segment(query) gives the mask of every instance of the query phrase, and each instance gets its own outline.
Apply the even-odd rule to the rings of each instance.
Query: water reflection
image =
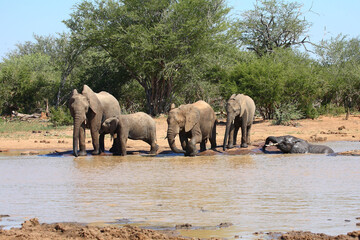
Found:
[[[140,155],[121,157],[111,156],[63,157],[59,158],[34,156],[16,157],[0,156],[0,214],[9,214],[11,218],[4,218],[0,225],[14,226],[28,217],[37,217],[44,222],[55,222],[60,221],[134,223],[142,225],[174,228],[178,224],[190,223],[196,231],[181,230],[190,236],[210,236],[233,237],[234,235],[249,236],[256,231],[275,231],[306,230],[336,234],[356,230],[356,217],[360,217],[360,166],[358,157],[314,155],[275,155],[215,156],[202,156],[191,158],[178,156],[145,157]],[[216,226],[225,222],[233,223],[231,227],[219,230]],[[341,149],[349,147],[335,142],[331,147]],[[352,143],[355,147],[360,148],[359,144]]]

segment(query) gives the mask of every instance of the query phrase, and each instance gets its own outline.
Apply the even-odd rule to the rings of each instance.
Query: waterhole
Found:
[[[303,230],[331,234],[341,234],[360,229],[356,225],[360,220],[356,220],[360,215],[360,158],[351,156],[332,156],[309,154],[292,155],[278,154],[256,154],[237,156],[223,155],[188,157],[177,155],[162,155],[154,157],[143,155],[121,157],[113,156],[90,156],[75,158],[71,156],[0,156],[0,215],[10,215],[1,219],[0,224],[3,228],[18,227],[26,219],[36,217],[42,222],[76,222],[96,224],[133,224],[156,229],[173,229],[177,226],[185,225],[188,229],[179,230],[186,236],[207,237],[218,237],[251,236],[256,232]],[[343,151],[360,148],[360,142],[332,142],[327,144],[336,151]]]

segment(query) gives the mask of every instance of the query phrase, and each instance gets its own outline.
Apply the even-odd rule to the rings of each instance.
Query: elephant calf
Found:
[[[263,147],[263,151],[265,151],[266,147],[274,145],[275,146],[284,153],[322,153],[326,154],[333,153],[335,152],[329,147],[324,145],[319,145],[311,144],[304,140],[290,135],[285,135],[287,136],[280,136],[278,137],[270,136],[266,139],[265,144]]]
[[[114,154],[119,155],[126,156],[126,147],[127,139],[139,140],[143,140],[151,146],[150,154],[156,154],[159,147],[156,143],[156,126],[155,122],[152,117],[147,114],[142,112],[138,112],[133,114],[123,115],[116,117],[112,117],[105,120],[102,125],[100,132],[105,134],[110,133],[113,137],[115,133],[119,139],[119,146],[116,146],[116,150]]]
[[[195,156],[197,153],[196,144],[200,142],[200,151],[206,151],[206,143],[209,139],[212,149],[216,149],[216,116],[213,110],[209,104],[201,100],[191,104],[180,105],[177,109],[174,104],[172,105],[168,115],[167,121],[168,125],[167,136],[169,145],[173,152],[178,153],[183,153],[187,156]],[[178,134],[181,142],[182,150],[177,148],[175,142],[175,138]]]

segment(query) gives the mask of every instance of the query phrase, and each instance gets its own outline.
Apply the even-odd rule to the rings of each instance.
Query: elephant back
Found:
[[[193,107],[194,107],[199,110],[200,116],[200,128],[202,132],[203,138],[203,139],[211,137],[212,131],[216,124],[216,115],[214,111],[210,105],[204,101],[201,100],[194,103],[193,102]]]
[[[121,112],[120,106],[118,101],[114,96],[107,92],[103,91],[101,92],[96,94],[102,106],[103,110],[103,118],[106,119],[112,117],[116,117],[120,116]]]

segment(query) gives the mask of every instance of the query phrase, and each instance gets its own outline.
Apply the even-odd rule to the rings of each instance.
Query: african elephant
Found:
[[[266,147],[274,145],[280,150],[284,153],[326,153],[324,154],[334,153],[334,152],[330,147],[322,145],[311,144],[304,140],[290,135],[285,135],[287,136],[280,136],[278,137],[270,136],[266,139],[265,144],[263,147],[263,151],[265,151]]]
[[[206,143],[209,138],[212,149],[216,148],[216,116],[210,105],[205,102],[200,100],[192,104],[180,105],[177,109],[173,103],[168,115],[167,124],[168,122],[167,136],[169,145],[172,151],[176,153],[183,153],[187,156],[193,156],[197,154],[196,144],[200,142],[200,151],[206,151]],[[178,133],[183,151],[177,148],[175,142],[175,138]]]
[[[94,146],[93,155],[100,154],[101,151],[104,151],[104,134],[99,134],[99,129],[100,131],[102,121],[110,117],[116,116],[120,116],[120,108],[118,100],[110,94],[104,91],[95,94],[88,85],[84,85],[82,93],[78,93],[76,89],[73,90],[72,95],[69,101],[69,108],[74,121],[73,126],[73,152],[75,156],[82,156],[86,155],[85,140],[85,127],[89,128],[91,133],[93,148]],[[78,153],[78,146],[79,145],[80,150]]]
[[[105,120],[102,124],[100,132],[105,134],[106,133],[110,133],[113,137],[115,133],[119,139],[117,148],[121,152],[115,152],[115,154],[125,156],[126,154],[126,147],[127,139],[139,140],[143,140],[151,146],[150,154],[156,154],[159,147],[156,143],[156,126],[155,122],[153,118],[147,114],[142,112],[138,112],[133,114],[123,115],[116,117],[112,117]]]
[[[255,104],[252,98],[246,95],[240,94],[233,94],[228,101],[226,105],[227,117],[226,129],[225,132],[223,146],[223,150],[227,148],[233,148],[236,144],[238,131],[241,126],[241,135],[242,133],[241,142],[241,148],[247,148],[250,143],[250,132],[254,117],[255,111]]]

